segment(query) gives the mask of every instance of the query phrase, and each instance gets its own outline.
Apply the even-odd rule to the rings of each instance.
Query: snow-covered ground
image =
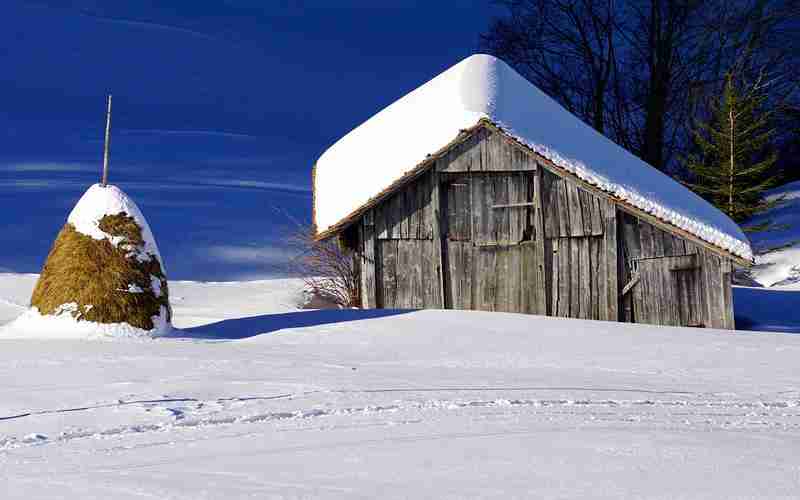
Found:
[[[774,189],[768,193],[767,199],[773,201],[781,199],[780,203],[775,207],[749,221],[748,225],[771,223],[769,230],[752,233],[750,237],[753,244],[753,250],[757,253],[756,264],[752,270],[753,277],[764,286],[782,285],[800,283],[800,181],[796,181]]]
[[[297,311],[300,285],[296,279],[242,283],[171,282],[176,325],[184,331],[172,339],[97,341],[0,339],[0,498],[191,498],[795,498],[800,490],[800,401],[800,335],[664,328],[494,313],[443,311]],[[0,324],[23,310],[36,276],[0,274]]]

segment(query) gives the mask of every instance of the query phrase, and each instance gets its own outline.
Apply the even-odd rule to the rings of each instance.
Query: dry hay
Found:
[[[167,282],[158,259],[152,255],[142,263],[136,257],[143,251],[144,245],[141,229],[133,218],[125,214],[105,215],[99,222],[100,230],[119,239],[116,246],[106,239],[98,240],[79,232],[69,222],[64,226],[54,243],[32,295],[31,306],[36,306],[42,315],[51,315],[69,311],[75,319],[103,323],[126,323],[144,330],[154,329],[153,316],[159,316],[163,305],[167,311],[167,321],[171,321],[171,310],[169,305]],[[160,297],[154,293],[151,275],[160,281]],[[76,303],[78,309],[70,309],[64,305]]]

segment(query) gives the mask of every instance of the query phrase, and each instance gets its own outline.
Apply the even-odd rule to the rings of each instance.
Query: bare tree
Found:
[[[481,40],[483,48],[507,61],[535,84],[593,127],[659,169],[668,169],[677,152],[687,145],[693,117],[713,93],[718,91],[732,65],[757,60],[762,66],[768,58],[772,63],[774,74],[793,75],[796,67],[796,50],[786,50],[797,43],[797,0],[496,0],[509,14],[496,20]],[[787,77],[785,89],[797,85]]]
[[[523,73],[541,89],[602,133],[606,132],[608,102],[613,99],[614,80],[617,76],[617,27],[620,22],[621,10],[615,7],[613,0],[501,0],[497,2],[508,10],[508,17],[495,19],[489,32],[481,38],[485,49],[503,58]]]

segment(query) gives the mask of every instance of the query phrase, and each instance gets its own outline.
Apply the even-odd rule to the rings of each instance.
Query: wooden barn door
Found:
[[[544,285],[538,282],[543,279],[543,244],[537,231],[536,172],[518,172],[450,174],[443,178],[441,203],[447,221],[444,225],[445,265],[445,301],[448,308],[545,314]]]
[[[629,286],[633,295],[635,322],[671,326],[684,326],[701,327],[705,326],[705,309],[706,297],[702,287],[703,278],[701,257],[695,253],[685,255],[657,257],[639,259],[634,262],[634,277]]]

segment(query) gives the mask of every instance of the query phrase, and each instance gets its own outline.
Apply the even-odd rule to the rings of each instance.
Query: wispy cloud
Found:
[[[79,10],[67,7],[58,7],[40,2],[27,2],[27,7],[42,9],[68,14],[91,19],[103,23],[110,23],[151,30],[155,30],[169,32],[186,35],[211,41],[226,43],[235,46],[240,46],[229,40],[224,39],[202,32],[174,25],[148,21],[138,20],[121,17],[104,16],[84,9]]]
[[[229,187],[236,187],[260,189],[271,190],[278,190],[302,193],[311,193],[311,187],[307,185],[301,185],[264,181],[240,179],[207,179],[199,181],[202,184]]]
[[[94,165],[86,163],[56,162],[26,162],[0,166],[0,171],[23,173],[34,172],[100,172],[99,165]]]
[[[79,185],[85,185],[85,182],[58,180],[44,180],[22,179],[20,180],[0,180],[0,189],[4,188],[8,188],[24,190],[51,190],[75,187]]]
[[[121,129],[117,132],[122,135],[148,135],[171,136],[211,136],[231,138],[254,140],[259,138],[258,136],[242,133],[214,130],[207,130],[153,129]]]
[[[206,256],[229,263],[238,264],[257,264],[265,266],[280,266],[287,265],[297,254],[289,248],[278,246],[250,246],[221,245],[209,247],[201,251]]]

